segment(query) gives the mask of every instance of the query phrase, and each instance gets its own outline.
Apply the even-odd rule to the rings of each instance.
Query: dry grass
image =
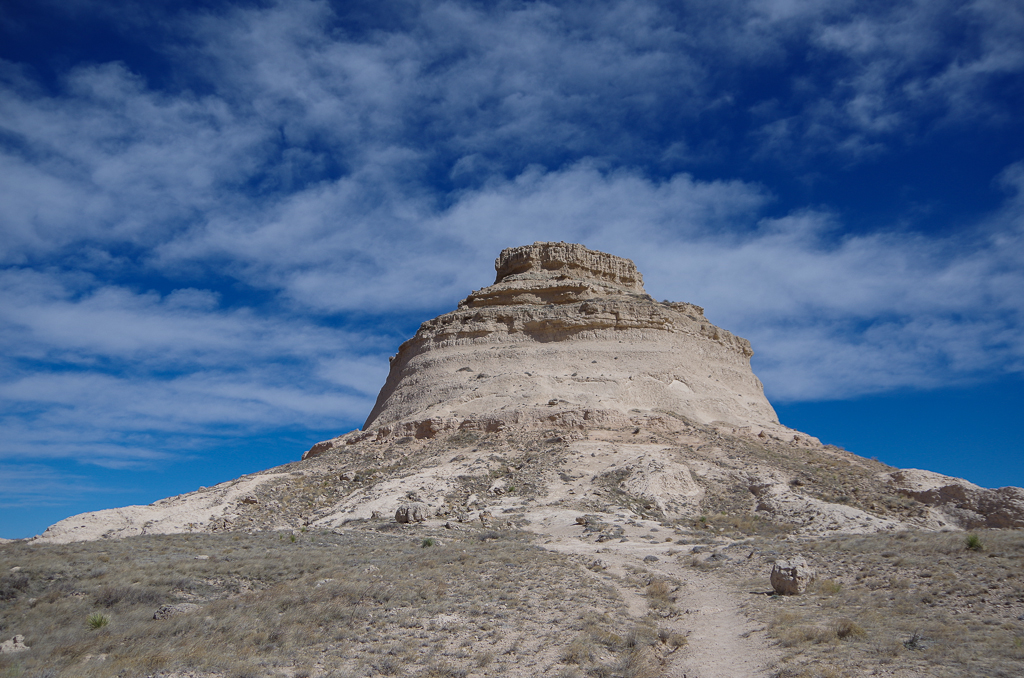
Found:
[[[785,651],[778,676],[835,676],[888,675],[898,667],[902,675],[924,675],[945,678],[973,676],[1016,677],[1024,674],[1024,531],[989,530],[976,533],[985,550],[970,547],[962,533],[934,533],[912,532],[860,536],[844,535],[784,544],[766,541],[749,541],[732,549],[740,556],[715,571],[716,576],[732,576],[750,592],[764,591],[772,554],[805,556],[818,573],[818,579],[803,596],[777,597],[750,594],[747,612],[767,623],[769,633]],[[762,556],[749,559],[742,557],[751,551]]]
[[[418,528],[299,534],[294,542],[281,533],[155,536],[64,545],[7,544],[0,547],[0,571],[8,572],[0,586],[0,634],[23,634],[32,651],[0,657],[0,676],[7,678],[39,676],[144,676],[182,670],[234,678],[272,676],[435,676],[502,675],[514,666],[537,675],[558,675],[573,666],[591,675],[646,675],[632,649],[648,643],[651,633],[634,632],[615,591],[566,558],[534,547],[514,532],[433,535]],[[199,604],[200,610],[155,621],[153,614],[162,605],[183,602]],[[88,619],[102,616],[108,623],[92,627]],[[429,549],[422,546],[425,537],[436,540]]]

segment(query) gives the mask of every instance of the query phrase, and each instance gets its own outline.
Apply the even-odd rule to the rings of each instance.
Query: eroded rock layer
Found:
[[[403,344],[392,362],[389,376],[363,429],[369,431],[390,430],[418,435],[432,432],[425,421],[443,422],[439,426],[483,430],[506,423],[547,425],[584,418],[620,419],[635,413],[668,412],[699,423],[778,427],[778,420],[750,366],[750,343],[710,323],[698,305],[655,301],[644,291],[642,276],[629,260],[566,243],[537,243],[503,251],[496,261],[496,284],[472,293],[453,311],[423,323],[415,336]]]

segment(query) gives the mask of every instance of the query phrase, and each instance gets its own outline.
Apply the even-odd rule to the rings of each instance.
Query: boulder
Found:
[[[31,649],[31,648],[24,644],[24,635],[15,635],[11,640],[3,641],[0,645],[0,654],[9,654],[21,652]]]
[[[395,518],[396,522],[402,523],[425,522],[428,517],[428,506],[422,502],[411,502],[400,505],[395,514]]]
[[[804,593],[808,585],[814,578],[815,574],[813,569],[808,566],[804,558],[795,558],[790,560],[778,560],[773,565],[770,577],[770,582],[775,592],[780,595],[798,595]]]

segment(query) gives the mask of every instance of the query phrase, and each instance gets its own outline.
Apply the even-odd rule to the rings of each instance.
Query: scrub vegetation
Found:
[[[188,534],[54,545],[12,543],[0,546],[0,634],[4,637],[22,634],[31,651],[0,655],[0,677],[141,676],[178,671],[231,677],[416,675],[433,676],[503,675],[512,666],[536,675],[636,675],[655,675],[643,648],[659,642],[657,627],[629,618],[616,591],[570,559],[532,546],[524,536],[511,530],[430,533],[390,523],[371,523],[345,532]],[[169,604],[185,610],[156,620],[155,612]]]
[[[734,558],[714,572],[719,576],[733,576],[737,586],[755,593],[760,586],[765,595],[749,595],[747,613],[762,621],[783,652],[777,674],[779,678],[855,677],[868,675],[927,676],[938,678],[958,678],[970,676],[1016,677],[1024,674],[1024,532],[1011,530],[985,530],[971,536],[986,547],[981,550],[966,544],[963,532],[911,532],[865,535],[839,535],[792,544],[762,541],[737,544],[725,552],[752,552],[763,557]],[[765,589],[765,567],[756,564],[768,560],[779,549],[798,550],[817,571],[817,578],[805,596],[771,596]]]

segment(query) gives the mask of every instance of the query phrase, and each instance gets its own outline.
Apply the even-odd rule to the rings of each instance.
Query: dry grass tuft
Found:
[[[648,606],[651,610],[665,613],[665,617],[676,614],[675,599],[672,595],[673,590],[669,583],[662,579],[653,579],[645,588],[645,593]]]

